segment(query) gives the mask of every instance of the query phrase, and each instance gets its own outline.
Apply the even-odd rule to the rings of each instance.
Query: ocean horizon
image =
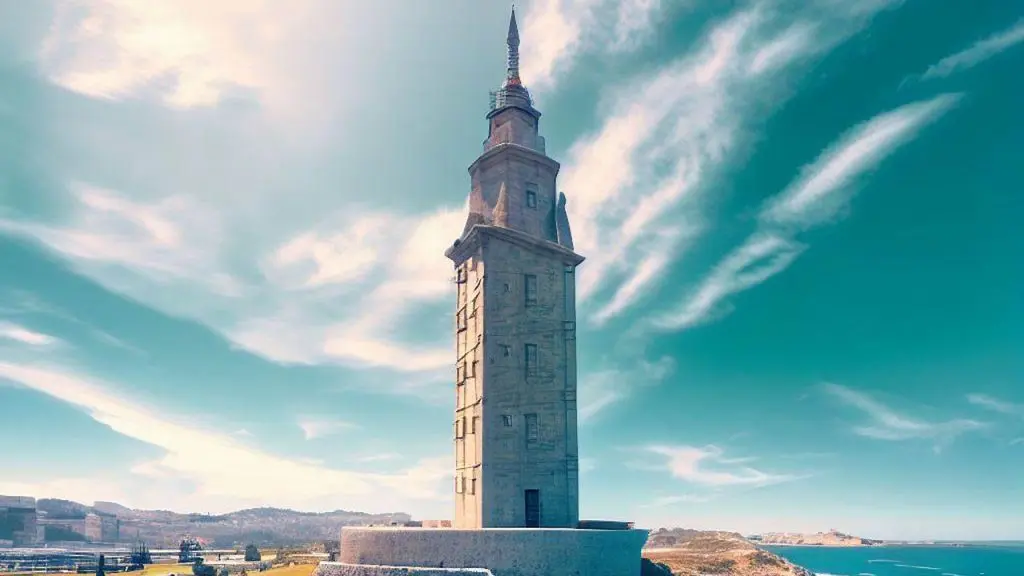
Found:
[[[1010,542],[986,543],[972,543],[961,546],[937,545],[893,545],[862,547],[784,546],[760,546],[820,576],[1024,576],[1024,543]]]

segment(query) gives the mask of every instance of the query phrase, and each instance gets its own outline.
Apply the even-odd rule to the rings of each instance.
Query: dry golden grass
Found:
[[[170,574],[188,575],[192,574],[192,564],[151,564],[146,566],[142,571],[130,573],[134,576],[166,576]]]
[[[747,541],[728,534],[716,533],[702,533],[688,541],[669,549],[648,549],[642,554],[654,562],[666,565],[675,576],[694,576],[706,574],[728,574],[734,576],[802,576],[801,570],[776,555],[758,549]]]
[[[257,574],[263,576],[311,576],[312,572],[316,568],[316,564],[295,564],[297,565],[274,568]]]

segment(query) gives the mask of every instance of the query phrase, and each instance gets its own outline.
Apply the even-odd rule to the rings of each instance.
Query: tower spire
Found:
[[[506,85],[521,85],[521,81],[519,73],[519,49],[520,41],[514,5],[513,5],[510,18],[507,39],[507,68]]]

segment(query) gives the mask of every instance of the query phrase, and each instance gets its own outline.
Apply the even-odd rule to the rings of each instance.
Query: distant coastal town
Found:
[[[928,540],[924,541],[894,540],[883,540],[866,538],[843,533],[834,529],[825,532],[811,533],[774,532],[746,536],[747,540],[757,545],[772,546],[811,546],[834,547],[899,546],[938,546],[961,547],[982,544],[978,543]]]
[[[826,532],[820,532],[812,534],[798,533],[768,533],[748,536],[748,540],[758,544],[777,546],[818,546],[841,547],[877,546],[887,544],[881,540],[875,540],[846,534],[833,529]]]

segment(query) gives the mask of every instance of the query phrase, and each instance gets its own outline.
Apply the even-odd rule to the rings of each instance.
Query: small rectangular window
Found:
[[[535,306],[537,303],[537,276],[532,274],[526,274],[524,283],[525,305],[528,306]]]
[[[462,308],[462,309],[458,311],[456,315],[457,329],[459,332],[467,330],[467,312],[466,308]]]
[[[526,201],[527,207],[532,208],[537,208],[537,197],[536,184],[530,183],[526,183]]]
[[[507,414],[502,416],[502,419],[504,427],[512,427],[513,425],[513,419],[512,415],[507,415]]]
[[[474,416],[472,420],[471,433],[474,434],[478,434],[480,430],[479,424],[480,422],[480,417]]]
[[[455,491],[460,494],[463,493],[463,478],[461,474],[457,474],[455,480]]]
[[[538,414],[525,414],[526,441],[529,443],[537,442],[539,438]]]
[[[475,478],[471,478],[470,483],[469,490],[469,494],[471,495],[475,495],[476,493],[476,485],[477,479]]]
[[[538,360],[537,344],[525,344],[525,369],[527,377],[537,376]]]
[[[503,353],[503,357],[509,357],[511,354],[511,347],[507,345],[501,345],[502,353]]]

